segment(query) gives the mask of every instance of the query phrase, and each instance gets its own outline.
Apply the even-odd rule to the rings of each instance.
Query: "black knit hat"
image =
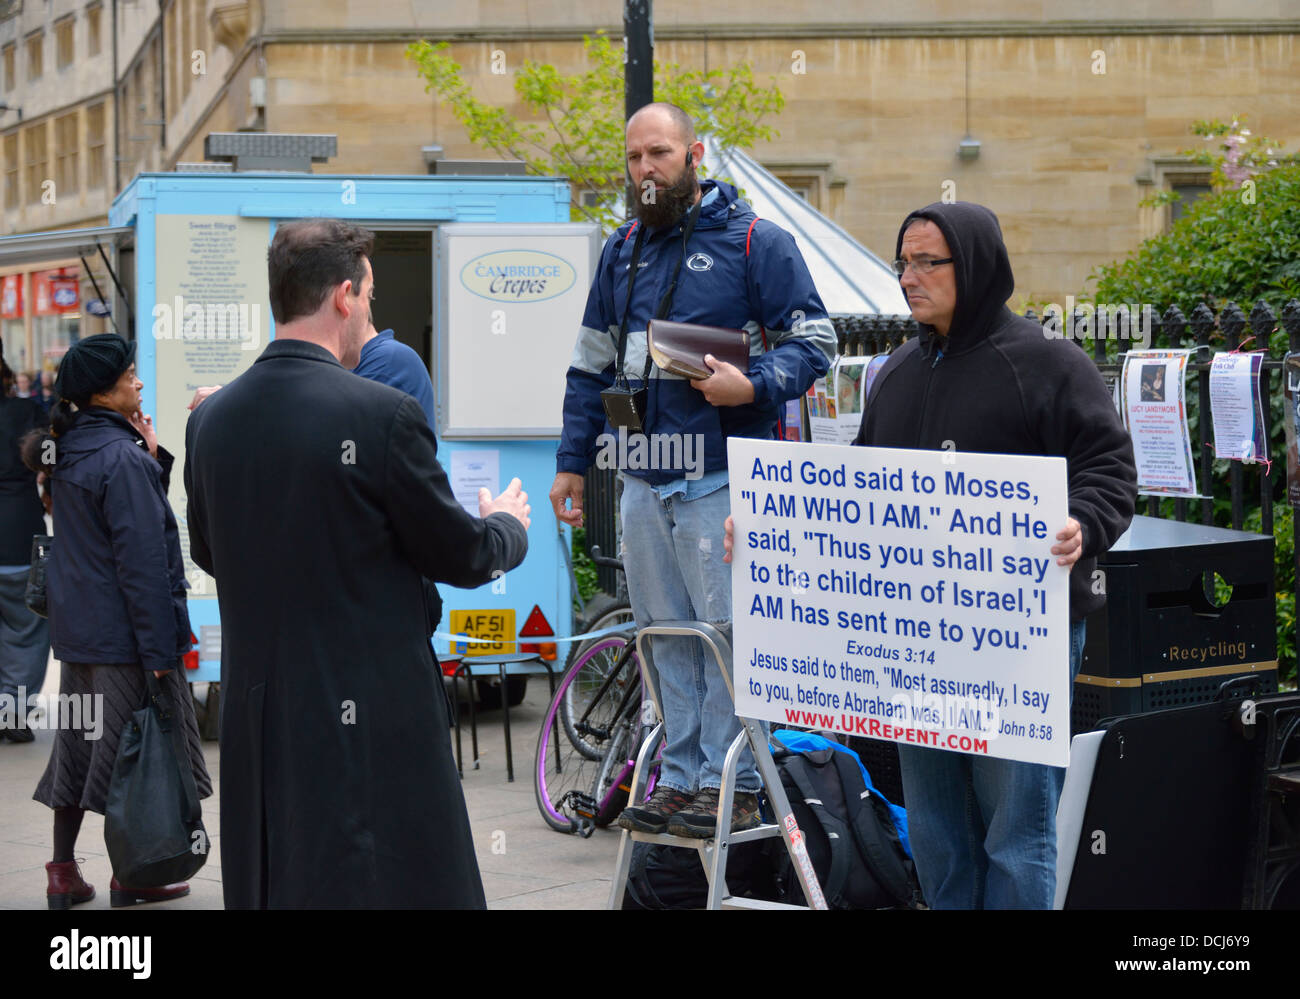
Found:
[[[136,344],[115,333],[107,333],[92,336],[75,342],[64,355],[57,372],[54,389],[57,395],[83,407],[94,394],[110,389],[134,361]]]

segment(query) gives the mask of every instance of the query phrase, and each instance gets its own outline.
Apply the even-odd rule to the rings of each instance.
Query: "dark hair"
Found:
[[[268,253],[269,297],[275,323],[282,324],[315,313],[333,289],[346,281],[351,281],[354,293],[358,293],[365,273],[363,258],[369,257],[373,251],[374,234],[368,230],[337,219],[316,218],[291,221],[278,225]]]
[[[47,428],[30,430],[19,439],[19,452],[22,463],[35,472],[52,472],[57,463],[57,447],[53,442],[68,431],[75,422],[80,412],[68,400],[60,398],[56,400],[51,409],[51,425]]]
[[[8,395],[14,385],[15,379],[15,374],[3,357],[0,357],[0,390],[2,390],[4,395]]]

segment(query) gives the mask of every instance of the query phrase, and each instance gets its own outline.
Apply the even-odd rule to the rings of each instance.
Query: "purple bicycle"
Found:
[[[643,696],[643,683],[630,624],[627,634],[608,635],[582,648],[562,677],[546,713],[539,736],[534,770],[536,799],[543,818],[553,829],[589,837],[595,829],[609,825],[627,804],[636,755],[645,733],[642,705],[652,703]]]

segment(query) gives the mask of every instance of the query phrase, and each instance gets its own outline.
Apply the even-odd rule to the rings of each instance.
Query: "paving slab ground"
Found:
[[[618,842],[616,831],[598,830],[588,839],[557,833],[547,827],[537,811],[531,775],[536,739],[549,696],[544,677],[532,679],[524,703],[511,711],[515,781],[508,782],[501,710],[479,713],[479,769],[473,769],[467,759],[463,787],[489,909],[600,909],[606,905]],[[30,745],[0,741],[0,909],[46,909],[44,863],[51,858],[52,811],[30,798],[48,760],[54,732],[40,728]],[[204,743],[207,765],[217,792],[203,803],[204,822],[215,846],[208,863],[191,881],[191,894],[183,899],[140,908],[222,909],[218,797],[221,775],[217,742]],[[77,909],[109,909],[108,884],[112,872],[104,845],[102,816],[87,812],[76,848],[85,878],[96,887],[97,898]],[[57,693],[58,670],[55,664],[47,675],[46,692]],[[468,758],[470,742],[466,723],[463,747]]]

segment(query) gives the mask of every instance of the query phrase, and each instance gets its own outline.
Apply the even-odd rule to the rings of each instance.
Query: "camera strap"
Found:
[[[618,337],[615,384],[626,386],[625,359],[631,301],[641,252],[647,227],[638,222],[636,239],[634,244],[628,278],[626,303]],[[686,253],[687,245],[700,215],[703,197],[688,215],[682,229],[681,253],[673,269],[668,288],[658,304],[653,318],[661,319],[666,318],[671,308],[677,282]],[[642,381],[648,381],[653,363],[648,351]]]

